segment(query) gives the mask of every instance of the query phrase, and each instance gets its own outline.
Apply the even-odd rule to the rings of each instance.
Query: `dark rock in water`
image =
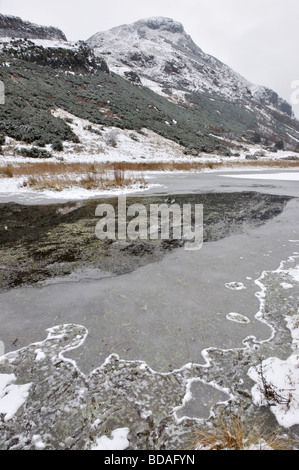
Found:
[[[57,40],[66,41],[67,39],[64,33],[59,29],[54,27],[50,27],[42,26],[31,23],[27,21],[23,21],[20,17],[8,16],[0,14],[0,37],[24,38],[33,39]]]

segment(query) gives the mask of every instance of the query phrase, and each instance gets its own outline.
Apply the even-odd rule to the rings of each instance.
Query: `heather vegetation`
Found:
[[[51,109],[61,108],[79,117],[96,124],[130,129],[141,132],[143,128],[149,129],[190,149],[207,152],[214,151],[218,143],[212,134],[218,134],[229,137],[248,136],[249,140],[257,133],[257,122],[254,114],[237,103],[218,98],[216,105],[207,94],[195,94],[188,98],[193,102],[193,107],[183,102],[175,103],[138,84],[133,84],[117,75],[109,72],[106,66],[81,45],[76,52],[67,50],[61,51],[55,49],[49,50],[25,41],[20,41],[12,48],[6,47],[1,53],[5,65],[0,68],[0,79],[5,83],[6,97],[6,105],[0,108],[0,133],[31,144],[42,147],[49,143],[54,144],[55,150],[61,149],[64,141],[78,142],[78,138],[71,129],[67,122],[52,115]],[[284,121],[277,125],[278,135],[283,135]],[[286,116],[282,119],[292,119]]]

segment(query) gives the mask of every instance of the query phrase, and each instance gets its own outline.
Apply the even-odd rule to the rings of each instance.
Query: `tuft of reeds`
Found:
[[[243,419],[239,416],[231,416],[225,419],[222,416],[211,428],[199,429],[193,431],[194,436],[191,441],[188,450],[291,450],[294,446],[294,442],[290,439],[281,438],[274,432],[270,433],[265,430],[263,426],[257,426],[257,429],[252,428],[248,431],[245,426]]]
[[[105,168],[101,165],[91,164],[54,164],[52,167],[46,164],[42,164],[43,171],[38,167],[31,168],[30,174],[22,185],[39,190],[43,190],[47,189],[57,191],[72,187],[80,187],[89,190],[99,189],[104,190],[122,187],[127,187],[138,184],[145,188],[146,184],[143,177],[131,175],[126,176],[124,171],[118,168],[110,169]],[[28,171],[28,167],[22,175],[20,169],[16,172],[21,176],[26,176]]]

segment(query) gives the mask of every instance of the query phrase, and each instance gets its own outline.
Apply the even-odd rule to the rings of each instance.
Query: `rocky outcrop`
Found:
[[[27,21],[23,21],[21,18],[17,17],[0,14],[0,37],[21,38],[35,39],[54,40],[67,41],[65,34],[59,29],[54,27],[50,27],[42,26],[31,23]]]
[[[104,59],[99,58],[95,56],[93,51],[86,43],[82,42],[65,47],[44,47],[36,44],[30,40],[18,39],[9,42],[3,45],[3,53],[8,56],[34,63],[40,65],[77,73],[96,73],[99,71],[109,73],[109,69]]]

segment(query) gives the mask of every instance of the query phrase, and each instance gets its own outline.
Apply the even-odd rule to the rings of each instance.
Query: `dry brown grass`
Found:
[[[16,177],[25,176],[63,175],[78,174],[84,175],[90,173],[104,173],[112,170],[115,174],[115,179],[122,179],[123,172],[132,171],[140,172],[155,171],[198,171],[208,169],[234,168],[238,167],[243,168],[258,168],[262,167],[271,168],[288,168],[290,169],[299,167],[299,162],[281,161],[272,161],[250,161],[228,162],[220,162],[219,163],[194,161],[190,162],[118,162],[117,164],[111,163],[87,163],[81,162],[77,163],[55,162],[41,162],[12,164],[0,167],[0,173],[4,175],[9,166],[9,173]]]
[[[72,163],[68,164],[63,162],[45,162],[27,163],[17,164],[13,165],[9,165],[14,177],[28,176],[32,176],[34,177],[46,175],[65,175],[69,174],[74,173],[82,174],[87,173],[94,168],[92,164],[80,163]],[[4,167],[0,167],[0,172],[1,172]]]
[[[227,161],[223,162],[202,162],[198,161],[182,162],[137,162],[139,163],[131,162],[119,162],[118,167],[124,170],[136,171],[140,171],[144,172],[149,171],[190,171],[194,170],[198,171],[208,169],[234,168],[238,167],[247,168],[258,168],[262,167],[271,168],[299,168],[299,162],[289,161],[248,161],[231,162]]]
[[[235,416],[225,419],[220,416],[219,421],[213,428],[202,430],[194,430],[194,436],[187,450],[248,450],[252,449],[257,450],[291,450],[294,446],[294,442],[290,439],[281,439],[274,433],[267,433],[261,425],[259,430],[251,429],[249,432],[245,427],[242,418],[239,416]]]
[[[19,168],[14,169],[14,176],[28,176],[23,185],[34,189],[43,190],[47,189],[57,191],[61,191],[66,188],[73,187],[80,187],[88,190],[99,189],[109,189],[121,187],[127,187],[138,183],[144,188],[146,184],[143,178],[130,175],[126,176],[124,171],[116,168],[112,170],[106,168],[101,165],[91,164],[67,164],[61,163],[55,164],[45,163],[29,168]]]
[[[5,167],[1,167],[0,170],[1,177],[2,176],[10,178],[13,178],[14,174],[12,165],[6,165]]]
[[[53,189],[59,191],[72,185],[84,187],[88,189],[120,187],[124,187],[136,183],[146,184],[143,178],[125,175],[128,172],[133,172],[144,173],[152,171],[180,171],[184,172],[201,171],[208,169],[235,168],[258,168],[262,167],[271,168],[299,168],[299,162],[281,161],[252,161],[230,162],[201,162],[197,160],[188,162],[138,162],[98,163],[86,163],[82,162],[72,163],[60,162],[62,161],[52,162],[45,161],[39,162],[11,164],[0,167],[0,176],[12,178],[13,177],[27,177],[25,185],[39,189]]]

